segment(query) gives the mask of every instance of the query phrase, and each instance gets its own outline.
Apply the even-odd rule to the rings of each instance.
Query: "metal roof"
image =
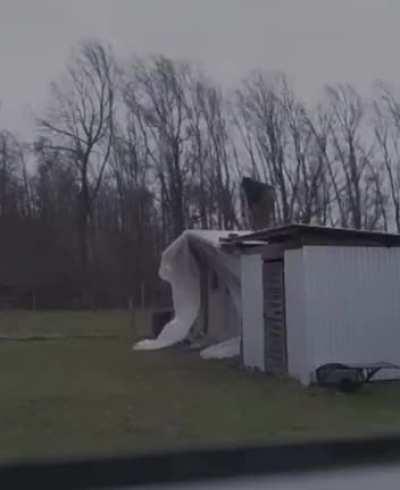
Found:
[[[248,234],[236,235],[232,234],[220,242],[227,245],[249,246],[262,243],[283,243],[293,244],[298,246],[310,244],[319,245],[342,245],[365,246],[400,246],[400,234],[373,231],[339,228],[333,228],[318,226],[299,224],[291,224],[287,225],[260,230],[255,231]]]

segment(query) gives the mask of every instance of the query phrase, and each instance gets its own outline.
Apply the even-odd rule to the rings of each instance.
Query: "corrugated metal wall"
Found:
[[[307,385],[310,381],[312,374],[319,365],[330,362],[369,362],[386,361],[400,364],[400,248],[310,246],[294,250],[286,250],[284,254],[285,294],[288,364],[289,374]],[[262,259],[259,255],[241,256],[243,357],[245,365],[265,369],[265,346],[263,308]],[[398,371],[386,372],[386,378],[399,377]]]
[[[242,327],[243,359],[244,365],[248,367],[255,367],[265,371],[264,321],[263,316],[263,282],[262,273],[263,271],[261,255],[243,255],[241,258],[241,287],[242,309]]]
[[[400,364],[400,248],[354,247],[313,247],[303,247],[303,259],[305,290],[305,321],[306,328],[308,368],[312,370],[323,363],[332,362],[364,362],[387,361]],[[291,310],[299,307],[291,303]]]
[[[309,381],[309,365],[307,356],[307,352],[305,298],[305,283],[303,253],[302,249],[285,250],[284,259],[285,297],[287,344],[288,368],[289,374],[306,385]]]

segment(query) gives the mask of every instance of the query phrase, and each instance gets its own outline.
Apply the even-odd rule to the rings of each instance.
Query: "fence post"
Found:
[[[135,337],[136,328],[135,319],[136,321],[135,316],[134,299],[131,295],[128,298],[128,308],[130,320],[130,329],[131,341],[134,341]]]
[[[143,311],[145,308],[145,284],[143,281],[141,284],[141,307]]]

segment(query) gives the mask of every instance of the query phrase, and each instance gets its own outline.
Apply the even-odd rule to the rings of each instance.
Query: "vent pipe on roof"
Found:
[[[264,229],[269,227],[273,224],[274,206],[274,193],[273,188],[271,185],[257,181],[247,177],[243,177],[241,185],[247,201],[247,212],[251,228],[255,230]]]

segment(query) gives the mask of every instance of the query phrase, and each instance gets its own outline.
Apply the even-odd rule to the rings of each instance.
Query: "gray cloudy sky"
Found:
[[[383,0],[0,0],[0,128],[8,127],[29,138],[32,128],[31,113],[40,111],[45,101],[49,82],[61,73],[70,49],[82,37],[99,37],[109,41],[120,55],[155,53],[163,53],[172,57],[191,59],[203,63],[215,78],[225,84],[236,82],[252,68],[261,67],[272,70],[283,70],[292,77],[299,93],[308,100],[313,100],[324,83],[334,81],[350,81],[364,92],[376,77],[400,83],[400,64],[398,55],[400,35],[400,1]]]

